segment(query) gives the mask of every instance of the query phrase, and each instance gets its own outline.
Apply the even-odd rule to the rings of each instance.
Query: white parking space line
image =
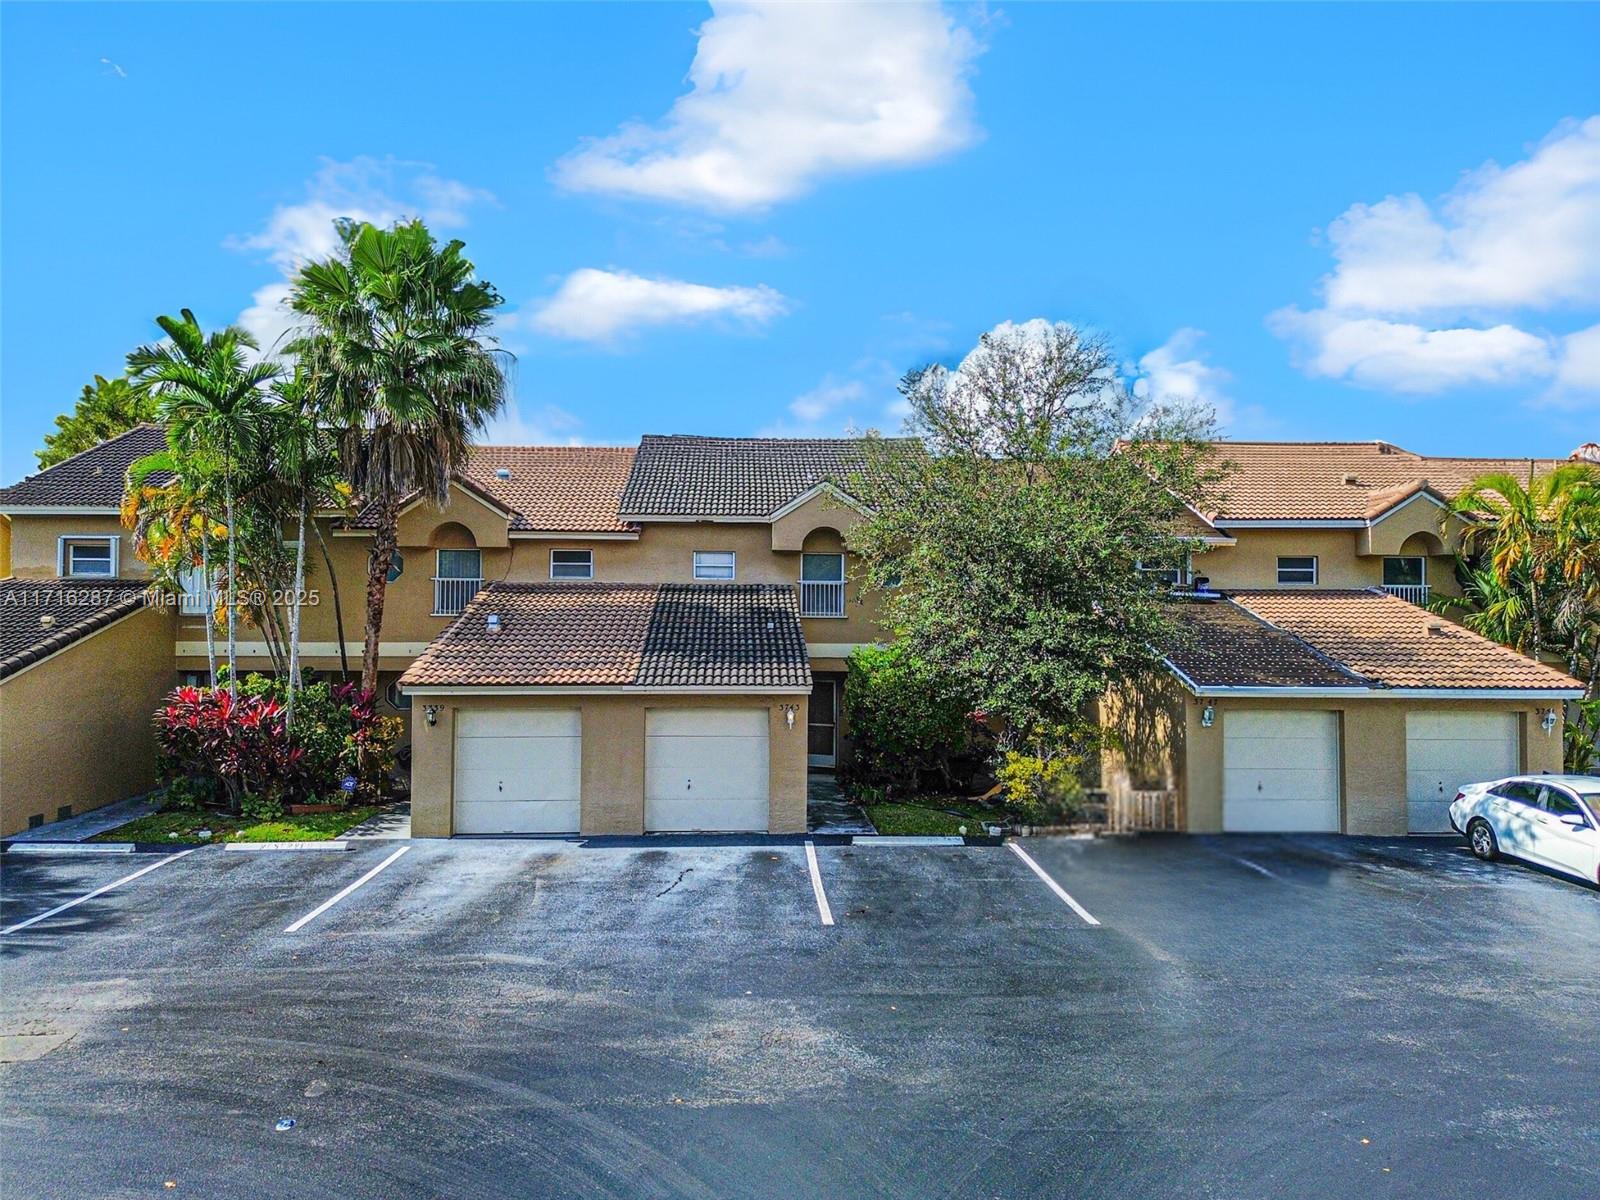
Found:
[[[822,925],[833,926],[834,920],[828,900],[825,893],[820,873],[818,861],[814,845],[810,840],[805,845],[806,858],[811,882]]]
[[[198,847],[194,847],[167,856],[119,879],[95,889],[82,896],[57,906],[49,910],[0,930],[2,936],[22,930],[139,878],[160,867],[194,852]]]
[[[1238,856],[1233,856],[1234,860],[1247,868],[1268,878],[1274,879],[1278,878],[1275,874],[1266,868],[1248,859]]]
[[[1016,842],[1006,842],[1008,848],[1018,856],[1051,890],[1054,894],[1066,904],[1083,920],[1091,926],[1099,926],[1100,922],[1085,909],[1069,894]]]
[[[287,927],[285,933],[294,933],[341,901],[376,876],[410,849],[410,846],[401,846],[379,864]]]

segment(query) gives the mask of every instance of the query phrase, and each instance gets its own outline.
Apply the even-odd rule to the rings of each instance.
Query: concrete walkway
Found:
[[[17,833],[4,840],[11,842],[80,842],[156,811],[157,805],[153,798],[147,795],[125,799],[64,820],[47,823],[36,828]]]
[[[873,834],[877,832],[861,807],[847,800],[835,777],[831,775],[812,772],[808,777],[807,824],[809,832],[836,834]]]
[[[411,837],[411,817],[410,802],[406,801],[384,809],[342,835],[342,840],[371,839],[403,839]]]

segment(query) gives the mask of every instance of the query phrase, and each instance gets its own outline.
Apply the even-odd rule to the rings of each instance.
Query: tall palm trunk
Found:
[[[379,517],[369,569],[366,598],[366,616],[361,685],[364,692],[375,695],[377,686],[381,629],[389,570],[392,565],[397,542],[398,503],[394,497],[386,495]]]
[[[210,686],[215,687],[217,676],[217,661],[215,627],[215,584],[209,558],[209,529],[201,540],[204,613],[209,677],[208,682]]]
[[[318,540],[322,558],[328,574],[330,587],[333,596],[337,638],[341,665],[341,682],[348,682],[350,673],[347,650],[345,630],[342,614],[342,604],[337,577],[328,547],[320,528],[313,519],[312,528]]]
[[[237,558],[233,481],[228,449],[225,444],[225,496],[227,532],[228,581],[227,588],[227,658],[229,670],[228,691],[232,699],[237,699],[237,649],[236,626],[237,593],[236,584]]]
[[[299,684],[300,633],[301,623],[301,594],[304,588],[307,511],[309,502],[307,492],[301,492],[294,581],[290,598],[289,662],[286,717],[286,728],[293,728],[296,694]]]

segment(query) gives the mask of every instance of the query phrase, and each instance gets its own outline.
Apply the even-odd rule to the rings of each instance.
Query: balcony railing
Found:
[[[844,582],[800,581],[800,614],[805,617],[843,617],[845,609]]]
[[[1425,606],[1429,600],[1430,588],[1428,584],[1407,584],[1389,585],[1382,585],[1384,591],[1418,606]]]
[[[433,615],[459,615],[481,588],[483,582],[481,578],[445,578],[433,577],[434,590]]]

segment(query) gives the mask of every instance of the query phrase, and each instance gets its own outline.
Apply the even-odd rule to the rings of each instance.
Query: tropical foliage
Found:
[[[374,513],[375,532],[367,582],[362,687],[375,689],[386,588],[396,548],[399,512],[405,500],[418,493],[444,503],[451,480],[464,465],[471,435],[503,407],[506,383],[501,358],[487,330],[502,299],[492,285],[478,280],[459,240],[439,246],[420,220],[385,230],[366,223],[341,222],[342,254],[304,266],[293,282],[289,305],[306,321],[304,333],[288,347],[300,363],[306,399],[324,425],[334,431],[344,476]]]
[[[34,453],[42,470],[140,425],[157,420],[157,401],[147,390],[136,386],[124,377],[110,379],[96,374],[93,383],[84,387],[74,410],[55,419],[56,432],[44,436],[45,448]]]
[[[1558,661],[1586,686],[1588,699],[1569,710],[1566,737],[1566,761],[1573,769],[1590,770],[1600,729],[1600,510],[1600,469],[1576,461],[1527,478],[1500,471],[1479,477],[1453,504],[1453,510],[1467,522],[1458,572],[1464,596],[1437,600],[1433,607],[1459,617],[1470,629],[1535,657]]]
[[[1186,501],[1198,501],[1212,480],[1205,463],[1211,421],[1207,413],[1138,406],[1119,384],[1115,358],[1106,342],[1084,337],[1068,326],[1036,324],[989,334],[955,371],[935,365],[910,373],[902,383],[913,441],[871,439],[867,467],[851,487],[873,510],[849,535],[888,624],[914,658],[987,715],[1001,749],[1048,761],[1083,751],[1082,742],[1095,736],[1091,702],[1111,678],[1131,676],[1155,664],[1175,632],[1171,612],[1140,566],[1189,549],[1179,532]]]
[[[907,795],[932,787],[948,792],[954,789],[967,759],[980,758],[989,741],[968,697],[951,681],[914,656],[904,644],[896,642],[885,646],[860,646],[850,655],[844,693],[853,752],[842,776],[851,786],[878,788],[888,795]]]

